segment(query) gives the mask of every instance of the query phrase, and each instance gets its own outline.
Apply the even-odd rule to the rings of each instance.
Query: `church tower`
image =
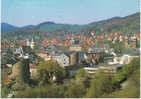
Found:
[[[122,35],[120,35],[119,40],[119,42],[123,42],[123,38]]]
[[[33,50],[35,46],[35,43],[33,39],[33,37],[30,45],[30,46]]]
[[[29,46],[30,46],[30,42],[28,38],[26,41],[26,45]]]

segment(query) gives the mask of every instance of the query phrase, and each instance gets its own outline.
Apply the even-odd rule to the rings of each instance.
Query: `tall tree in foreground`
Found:
[[[63,79],[65,75],[65,73],[62,67],[60,67],[58,63],[56,61],[50,60],[46,62],[41,62],[38,67],[37,70],[40,82],[40,84],[50,83],[50,82],[54,81],[58,83],[62,83]]]

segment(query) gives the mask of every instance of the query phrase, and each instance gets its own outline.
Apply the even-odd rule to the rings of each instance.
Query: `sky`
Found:
[[[93,22],[95,22],[101,20],[106,19],[117,16],[121,16],[121,17],[133,14],[137,12],[139,12],[140,9],[139,4],[140,4],[139,0],[1,0],[2,2],[2,16],[1,14],[2,21],[16,26],[35,25],[40,23],[48,21],[52,21],[58,23],[77,24],[87,24]]]

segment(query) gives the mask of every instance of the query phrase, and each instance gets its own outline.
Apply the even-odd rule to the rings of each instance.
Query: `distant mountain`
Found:
[[[6,23],[1,23],[1,32],[9,32],[17,30],[22,29],[32,28],[33,26],[34,25],[29,25],[21,27],[19,27]]]
[[[93,31],[97,33],[111,33],[116,32],[126,34],[126,33],[130,34],[134,32],[135,33],[140,33],[140,13],[136,13],[125,17],[114,17],[109,19],[96,22],[94,22],[87,24],[83,25],[79,25],[75,24],[76,25],[68,24],[63,24],[52,22],[44,22],[39,24],[35,26],[33,26],[31,25],[20,28],[15,27],[13,30],[16,29],[18,30],[9,32],[5,33],[2,33],[2,37],[3,36],[7,38],[12,37],[14,36],[15,38],[24,39],[23,37],[27,38],[30,37],[34,37],[39,39],[40,40],[47,36],[48,37],[53,37],[59,35],[63,36],[68,33],[74,33],[81,34],[83,33],[87,35],[89,32]],[[1,29],[4,30],[6,29]]]
[[[50,22],[45,22],[41,23],[33,28],[35,29],[47,32],[51,32],[62,31],[62,30],[68,32],[80,31],[84,26],[85,25],[75,25],[67,24],[63,24],[52,22],[48,21]]]
[[[34,27],[34,25],[29,25],[25,26],[19,28],[21,29],[25,29]]]
[[[37,26],[45,25],[46,24],[51,25],[52,24],[56,24],[56,23],[49,21],[41,23]]]
[[[93,22],[88,25],[96,25],[103,24],[109,22],[111,22],[116,20],[120,20],[122,18],[120,17],[115,17],[108,19],[96,22]]]
[[[140,15],[139,13],[135,13],[135,14],[124,17],[115,17],[108,19],[95,22],[89,23],[90,24],[80,25],[64,24],[60,24],[52,22],[45,22],[38,24],[40,25],[34,26],[37,28],[34,28],[41,31],[50,32],[62,31],[71,32],[80,32],[82,31],[87,32],[94,31],[99,33],[108,32],[116,32],[114,31],[121,32],[131,32],[133,30],[134,32],[138,30],[139,32],[139,20]],[[135,25],[132,25],[133,24]]]
[[[97,22],[94,22],[89,24],[90,26],[91,27],[87,27],[87,30],[99,32],[103,33],[101,32],[113,32],[126,33],[130,33],[134,32],[136,33],[138,32],[139,34],[140,30],[140,13],[136,13],[125,17],[116,17],[109,19]]]
[[[19,28],[18,27],[11,25],[7,23],[1,23],[1,31],[4,32],[10,32],[15,30]]]

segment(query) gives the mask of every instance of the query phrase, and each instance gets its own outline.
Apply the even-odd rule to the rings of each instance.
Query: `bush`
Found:
[[[15,97],[18,98],[65,98],[63,97],[70,98],[78,98],[83,97],[83,96],[85,93],[86,92],[84,87],[80,85],[72,84],[74,85],[66,86],[63,85],[59,86],[61,85],[55,86],[57,85],[53,86],[47,85],[39,87],[33,88],[28,88],[23,91],[18,91]]]
[[[65,97],[68,98],[81,98],[85,96],[86,92],[86,90],[82,84],[76,84],[75,83],[71,84],[69,87],[68,85],[68,90],[66,92]]]
[[[76,82],[80,84],[83,84],[85,88],[88,88],[90,84],[90,77],[89,73],[85,70],[83,69],[81,69],[76,73],[75,78]]]
[[[6,98],[9,92],[10,92],[10,88],[6,87],[2,87],[1,90],[1,94],[2,98]]]
[[[59,92],[59,87],[55,86],[45,85],[46,86],[42,86],[34,88],[28,88],[23,91],[18,91],[18,92],[15,97],[18,98],[61,98],[62,97],[60,93]]]
[[[126,88],[122,90],[118,90],[110,94],[105,94],[101,97],[104,98],[106,97],[107,98],[139,98],[140,96],[140,90],[139,86],[137,87],[133,84],[128,84]]]

